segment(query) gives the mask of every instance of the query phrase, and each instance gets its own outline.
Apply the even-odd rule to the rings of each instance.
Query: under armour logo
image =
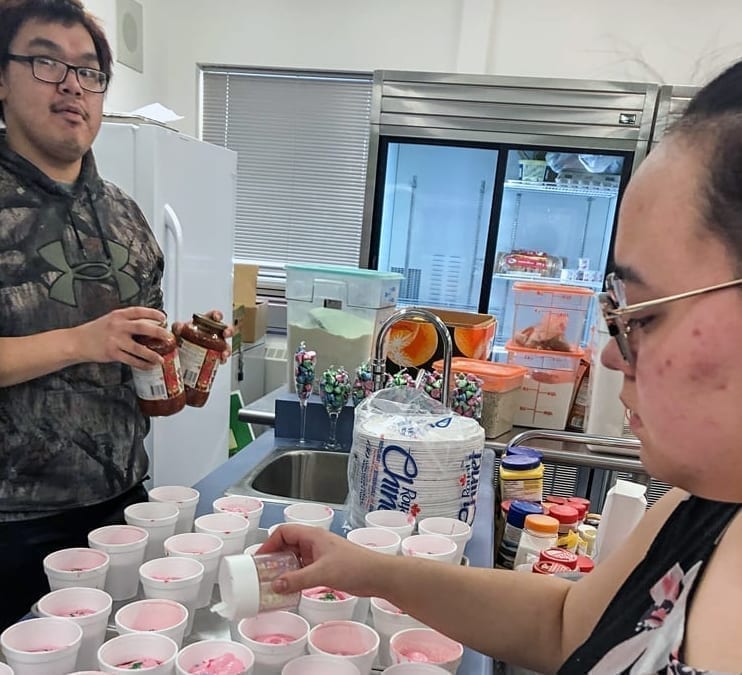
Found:
[[[140,288],[135,278],[123,271],[129,260],[129,252],[127,248],[109,240],[108,243],[111,254],[111,261],[87,261],[73,265],[67,260],[62,242],[58,241],[47,244],[38,250],[39,255],[56,269],[63,273],[52,284],[49,289],[49,298],[71,306],[77,306],[77,301],[75,289],[75,281],[103,281],[113,277],[118,288],[119,297],[122,302],[129,300],[139,292]]]

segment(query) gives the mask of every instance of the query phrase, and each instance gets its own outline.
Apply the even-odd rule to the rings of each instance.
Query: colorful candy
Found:
[[[442,375],[438,372],[434,370],[432,371],[426,371],[422,381],[422,389],[430,396],[434,399],[439,401],[441,400],[442,386]]]
[[[343,367],[337,367],[331,366],[322,373],[319,385],[320,397],[328,413],[339,413],[350,398],[352,387],[349,375]]]
[[[386,379],[387,379],[385,387],[387,388],[394,387],[415,387],[415,379],[403,368],[393,375],[387,374]]]
[[[364,399],[372,394],[374,390],[373,374],[369,362],[365,361],[355,372],[355,379],[353,383],[352,394],[353,405],[356,406]]]
[[[474,375],[462,373],[456,373],[454,376],[454,384],[451,399],[451,409],[460,415],[473,418],[478,420],[481,417],[483,397],[482,390],[482,380],[478,377]]]
[[[315,378],[316,358],[317,360],[316,352],[306,350],[306,343],[302,340],[294,356],[294,373],[296,393],[300,399],[307,399],[311,394]]]

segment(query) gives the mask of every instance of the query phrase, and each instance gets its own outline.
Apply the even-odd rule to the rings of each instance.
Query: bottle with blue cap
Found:
[[[543,487],[544,467],[540,455],[532,452],[505,455],[501,460],[499,470],[500,496],[501,500],[522,500],[536,502],[541,502],[543,498]]]
[[[501,542],[497,552],[496,568],[513,569],[514,560],[523,530],[527,515],[543,514],[543,508],[540,503],[518,500],[514,500],[510,505]]]

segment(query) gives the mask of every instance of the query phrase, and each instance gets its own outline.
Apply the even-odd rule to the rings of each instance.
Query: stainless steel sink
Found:
[[[227,494],[236,494],[253,496],[269,501],[305,501],[320,502],[339,508],[344,504],[348,492],[347,481],[347,471],[348,453],[290,447],[275,449],[239,481],[226,490]]]

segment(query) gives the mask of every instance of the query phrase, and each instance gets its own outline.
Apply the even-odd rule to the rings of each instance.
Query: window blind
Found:
[[[201,73],[201,135],[204,140],[230,148],[238,153],[236,222],[234,260],[276,268],[288,262],[358,265],[366,175],[372,81],[371,74],[325,73],[228,68],[203,66]]]

